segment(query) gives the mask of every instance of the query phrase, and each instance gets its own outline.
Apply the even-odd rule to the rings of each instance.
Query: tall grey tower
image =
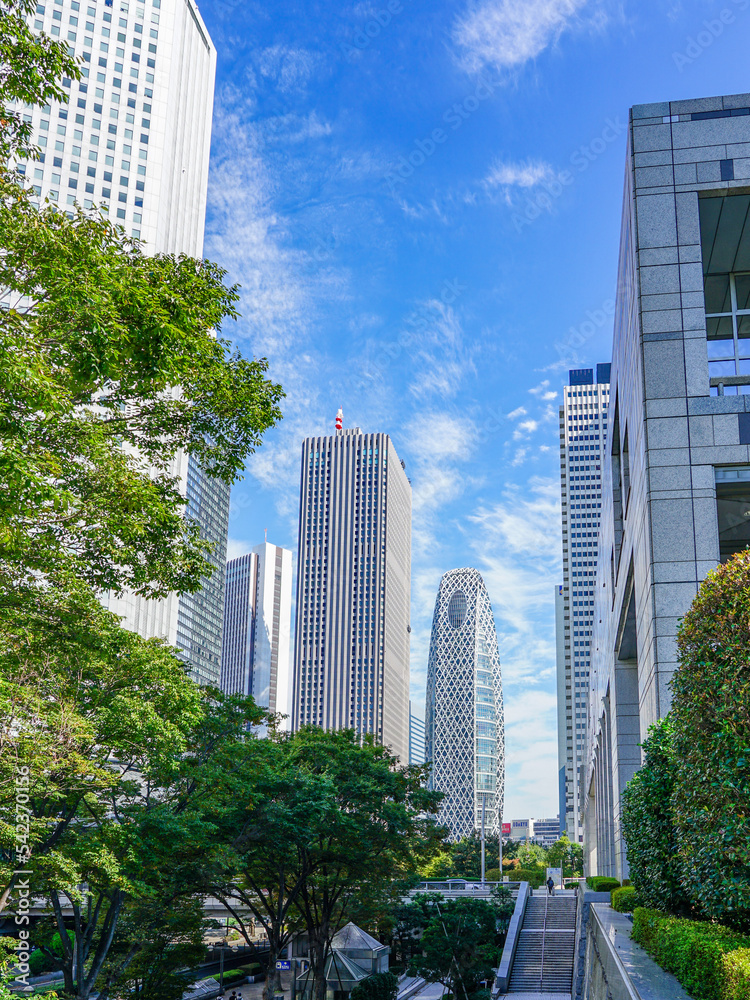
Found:
[[[306,438],[302,451],[295,645],[294,729],[309,722],[329,729],[350,728],[374,735],[407,763],[409,758],[409,681],[411,486],[388,434],[363,434],[358,428],[343,430],[340,410],[334,436]]]
[[[593,369],[571,370],[560,410],[560,454],[562,510],[563,585],[556,588],[556,616],[559,808],[560,828],[572,842],[582,843],[583,833],[580,823],[580,785],[584,755],[597,562],[599,554],[599,532],[602,504],[602,460],[608,424],[610,364],[598,364],[595,379]]]
[[[67,104],[52,103],[29,111],[34,141],[42,153],[37,161],[17,164],[39,200],[48,199],[66,211],[76,204],[87,210],[101,209],[130,236],[142,240],[146,252],[182,253],[202,257],[207,191],[216,52],[194,0],[107,0],[103,4],[80,0],[39,0],[33,28],[65,41],[82,63],[81,81],[63,80],[70,96]],[[197,462],[183,453],[176,457],[169,472],[180,481],[188,516],[197,522],[203,537],[214,543],[213,570],[199,593],[148,601],[132,593],[103,595],[103,604],[123,618],[124,626],[144,637],[160,637],[179,647],[195,681],[219,684],[224,580],[230,487],[203,474]]]
[[[227,563],[221,672],[221,685],[224,692],[252,695],[258,705],[287,716],[291,715],[291,655],[292,551],[264,541],[249,553]],[[281,727],[288,728],[289,719]]]
[[[505,776],[504,721],[499,653],[493,613],[484,581],[477,569],[463,568],[449,571],[441,579],[434,612],[429,653],[425,720],[427,760],[433,762],[429,786],[446,794],[441,804],[439,820],[449,828],[452,840],[457,840],[481,828],[483,811],[486,832],[497,834],[501,831]]]

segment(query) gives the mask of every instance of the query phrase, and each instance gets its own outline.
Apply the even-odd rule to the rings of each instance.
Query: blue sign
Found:
[[[276,960],[276,969],[282,971],[291,971],[291,960]]]

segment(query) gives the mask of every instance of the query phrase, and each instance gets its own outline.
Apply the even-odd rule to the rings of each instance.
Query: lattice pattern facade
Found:
[[[500,661],[493,612],[484,582],[477,569],[463,568],[450,571],[442,577],[434,611],[428,667],[425,725],[426,729],[426,757],[433,763],[429,786],[444,793],[439,820],[448,827],[453,841],[470,835],[481,826],[484,805],[486,833],[497,834],[501,829],[505,778],[504,723]]]

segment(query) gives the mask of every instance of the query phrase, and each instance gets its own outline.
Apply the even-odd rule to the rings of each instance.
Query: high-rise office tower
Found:
[[[309,722],[329,729],[352,728],[361,733],[371,733],[406,762],[409,756],[409,645],[411,516],[411,487],[390,437],[383,433],[363,434],[359,428],[343,429],[339,413],[335,436],[306,438],[302,450],[295,644],[294,728]]]
[[[477,569],[463,568],[449,571],[441,579],[434,612],[429,653],[425,716],[426,756],[433,764],[428,787],[445,793],[440,808],[439,820],[449,828],[454,841],[481,829],[483,814],[486,833],[498,834],[501,830],[505,775],[504,720],[499,652],[493,612],[483,579]]]
[[[207,190],[216,52],[196,6],[191,0],[39,0],[33,27],[65,42],[83,62],[81,82],[63,81],[71,97],[68,103],[29,109],[35,144],[41,148],[41,160],[17,164],[38,197],[69,211],[76,202],[86,210],[101,206],[126,233],[144,241],[146,251],[202,255]],[[204,476],[196,462],[181,453],[168,471],[182,482],[187,514],[199,523],[203,537],[214,542],[213,571],[199,594],[147,602],[134,594],[106,595],[105,604],[124,619],[125,626],[145,637],[158,636],[180,646],[196,681],[218,684],[229,493],[228,486]]]
[[[593,369],[571,370],[560,410],[560,454],[562,514],[563,584],[556,589],[556,604],[559,806],[560,832],[566,832],[571,841],[582,842],[583,834],[580,824],[580,782],[584,758],[588,691],[590,671],[596,573],[599,551],[599,529],[601,514],[602,458],[608,422],[610,364],[598,364],[595,379]]]
[[[224,614],[224,629],[221,662],[221,685],[224,692],[252,695],[258,705],[289,717],[291,712],[291,655],[292,554],[290,550],[265,542],[248,554],[227,563]],[[286,719],[281,728],[289,728],[290,718]]]
[[[409,707],[409,764],[422,764],[426,761],[425,748],[425,725],[424,720],[413,711],[412,703],[410,700]]]

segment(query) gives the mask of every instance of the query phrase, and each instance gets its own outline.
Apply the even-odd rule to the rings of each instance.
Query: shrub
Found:
[[[620,887],[620,883],[618,880],[608,876],[589,876],[585,879],[588,887],[597,892],[609,892]]]
[[[486,871],[485,876],[486,881],[491,882],[501,882],[503,877],[501,872],[499,868],[494,868]]]
[[[546,878],[546,870],[542,868],[527,869],[519,868],[515,868],[508,874],[511,881],[518,882],[525,881],[529,883],[531,888],[539,888],[544,882]]]
[[[750,995],[750,949],[742,948],[728,953],[723,956],[723,965],[725,978],[723,1000],[746,1000]]]
[[[398,977],[390,971],[385,973],[376,973],[359,983],[351,992],[351,1000],[396,1000],[398,989]]]
[[[247,977],[248,973],[243,969],[232,969],[224,972],[223,978],[225,983],[235,982]]]
[[[750,938],[722,925],[669,916],[659,911],[637,907],[634,912],[632,938],[647,950],[663,969],[674,974],[687,991],[700,1000],[747,1000],[747,986],[750,982]],[[729,960],[729,955],[739,950],[739,958]]]
[[[639,904],[638,895],[636,889],[631,886],[624,886],[620,888],[612,890],[611,895],[611,904],[613,909],[619,912],[631,913]]]
[[[673,696],[672,709],[676,773],[672,802],[675,825],[679,833],[682,881],[688,894],[707,916],[750,932],[750,641],[750,551],[745,550],[708,574],[678,630],[679,666],[672,679]]]
[[[643,741],[644,764],[628,783],[623,794],[622,822],[632,882],[638,890],[641,905],[674,913],[686,914],[691,911],[690,902],[681,883],[681,861],[678,849],[679,838],[674,822],[671,802],[675,784],[677,767],[674,745],[674,731],[671,717],[667,716],[651,726],[647,738]]]

